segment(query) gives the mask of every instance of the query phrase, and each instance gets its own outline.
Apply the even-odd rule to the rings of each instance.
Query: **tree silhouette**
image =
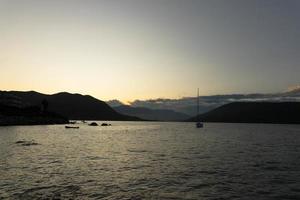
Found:
[[[42,108],[43,112],[46,112],[48,108],[49,103],[48,102],[46,99],[43,99],[42,104]]]

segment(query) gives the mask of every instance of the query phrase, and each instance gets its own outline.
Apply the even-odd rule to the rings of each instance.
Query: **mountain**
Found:
[[[23,105],[29,106],[30,105],[41,105],[42,100],[46,100],[48,103],[48,110],[57,113],[70,119],[97,120],[119,120],[123,121],[128,120],[140,120],[136,117],[133,117],[120,114],[114,110],[104,102],[93,97],[88,95],[75,94],[71,94],[66,92],[59,93],[51,95],[43,94],[33,91],[26,92],[14,91],[5,92],[5,91],[0,92],[0,94],[6,94],[6,96],[13,96],[23,102]]]
[[[199,115],[199,120],[206,122],[219,122],[242,123],[265,123],[296,124],[300,124],[300,102],[236,102],[234,103],[230,103],[217,108],[204,114]],[[188,121],[197,121],[197,117],[194,117],[187,120]]]
[[[197,114],[197,98],[195,97],[183,97],[185,98],[177,99],[164,99],[164,98],[145,100],[136,100],[132,102],[130,102],[130,106],[135,107],[140,107],[152,109],[156,110],[159,109],[164,109],[171,110],[191,116],[193,116]],[[215,99],[208,99],[205,97],[200,97],[200,101],[199,110],[200,113],[204,113],[217,107],[224,102],[216,102]]]
[[[106,101],[106,103],[111,107],[116,107],[124,105],[122,102],[116,99],[113,100]]]
[[[162,109],[153,109],[138,107],[133,107],[125,105],[120,106],[114,107],[115,110],[120,113],[131,116],[136,116],[142,119],[149,120],[168,121],[178,121],[186,119],[190,116],[187,115],[182,113],[176,112],[172,110]]]
[[[228,94],[222,95],[200,96],[199,99],[199,113],[202,114],[212,110],[223,105],[234,102],[300,102],[300,86],[294,86],[290,87],[288,91],[279,93],[262,94],[258,93],[250,94]],[[163,98],[144,100],[137,100],[130,102],[130,106],[135,107],[142,107],[152,109],[166,109],[173,110],[177,112],[184,113],[191,116],[195,116],[197,109],[197,97],[183,97],[185,98],[173,99],[167,99]]]

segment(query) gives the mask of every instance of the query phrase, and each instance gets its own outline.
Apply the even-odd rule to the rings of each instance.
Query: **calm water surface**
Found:
[[[90,127],[84,124],[80,124],[80,130],[66,129],[62,125],[46,126],[26,126],[0,127],[0,199],[300,199],[300,125],[235,124],[207,123],[204,129],[196,129],[194,123],[110,122],[114,125],[110,127]],[[24,145],[16,141],[35,141],[38,145]]]

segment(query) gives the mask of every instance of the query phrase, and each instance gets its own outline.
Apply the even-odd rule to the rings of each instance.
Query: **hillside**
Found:
[[[42,94],[37,92],[31,91],[27,92],[13,91],[8,92],[0,92],[0,93],[16,97],[26,106],[31,106],[40,105],[44,98],[48,103],[48,110],[57,113],[70,119],[74,119],[95,120],[139,120],[138,118],[124,115],[120,114],[114,110],[104,102],[93,97],[88,95],[72,94],[64,92],[51,95]]]
[[[21,107],[23,108],[0,104],[0,126],[13,125],[36,125],[57,124],[64,124],[69,123],[68,119],[57,114],[52,112],[45,111],[41,111],[41,108],[37,106],[25,107]]]
[[[178,121],[183,120],[188,118],[189,116],[185,114],[173,111],[174,110],[160,109],[152,109],[140,107],[134,107],[124,105],[115,107],[113,108],[118,112],[126,115],[139,117],[139,118],[147,120],[167,121]]]
[[[232,103],[224,105],[204,114],[199,115],[199,120],[206,122],[220,122],[243,123],[270,123],[293,124],[300,124],[300,102],[283,102],[279,103],[267,102],[235,102],[237,103]],[[194,117],[187,120],[188,121],[197,121],[197,117]]]

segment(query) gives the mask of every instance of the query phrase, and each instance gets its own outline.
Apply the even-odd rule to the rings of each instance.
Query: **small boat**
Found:
[[[79,127],[77,126],[65,126],[66,129],[79,129]]]
[[[199,117],[199,87],[198,89],[197,104],[197,119],[196,128],[203,128],[204,126],[202,122],[200,122]]]
[[[197,128],[203,128],[203,123],[201,122],[197,122],[196,125]]]

